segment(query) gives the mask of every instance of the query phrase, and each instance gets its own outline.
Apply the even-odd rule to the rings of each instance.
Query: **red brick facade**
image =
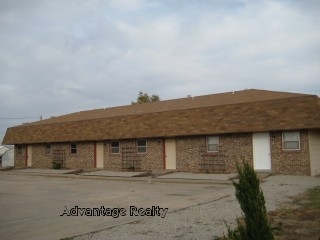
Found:
[[[18,146],[15,146],[14,153],[15,151],[14,158],[14,166],[17,168],[25,167],[26,165],[26,157],[27,155],[26,148],[27,150],[26,145],[22,145]],[[19,147],[20,149],[20,150],[18,149]]]
[[[130,160],[137,161],[134,163],[135,169],[133,167],[132,170],[151,171],[163,169],[163,138],[154,138],[152,139],[147,139],[147,149],[146,153],[138,153],[137,150],[136,140],[124,140],[120,141],[120,148],[121,150],[119,154],[111,153],[110,141],[106,142],[104,148],[104,164],[105,168],[109,170],[120,171],[130,168]],[[129,151],[128,156],[129,157],[125,157],[126,153],[126,151]]]
[[[278,174],[297,175],[310,175],[310,161],[308,139],[308,132],[308,130],[300,131],[300,150],[283,150],[282,141],[282,132],[274,132],[270,134],[271,138],[270,140],[271,144],[271,148],[272,168],[273,172]]]
[[[58,143],[50,144],[51,148],[47,153],[46,148],[46,144],[42,144],[22,145],[22,153],[18,153],[18,146],[15,147],[15,167],[25,167],[27,160],[27,154],[30,159],[31,157],[32,167],[39,168],[51,168],[54,157],[55,151],[63,151],[63,168],[81,168],[85,169],[94,168],[94,143],[87,142],[89,143],[77,143],[77,153],[72,154],[70,150],[70,143]],[[33,151],[30,153],[27,151]]]
[[[45,150],[45,146],[42,144],[35,144],[33,145],[32,146],[32,166],[36,166],[38,168],[51,168],[52,166],[51,161],[52,163],[52,150],[51,152],[47,154]]]
[[[176,137],[176,170],[199,173],[226,173],[235,172],[235,163],[244,160],[253,165],[253,146],[251,133],[243,133],[239,134],[225,134],[219,136],[219,152],[207,153],[207,136]],[[105,141],[103,147],[103,165],[104,169],[116,171],[152,171],[164,169],[164,155],[165,147],[163,138],[152,138],[147,140],[147,149],[146,153],[137,153],[137,147],[136,140],[120,140],[120,153],[111,153],[110,141]],[[271,160],[272,172],[279,174],[306,175],[310,175],[310,161],[308,139],[308,131],[304,130],[300,132],[300,150],[283,150],[282,145],[282,132],[271,132],[270,135]],[[87,169],[95,168],[96,155],[95,142],[77,142],[77,153],[71,153],[70,147],[70,143],[55,143],[51,144],[51,152],[46,151],[45,144],[32,144],[32,167],[39,168],[51,168],[54,154],[57,149],[64,152],[64,168]],[[15,147],[15,167],[26,167],[27,145],[20,145],[20,153],[18,153],[18,146]],[[129,150],[129,154],[124,152]]]
[[[211,153],[207,151],[206,140],[206,136],[177,138],[176,142],[177,152],[177,170],[184,171],[193,172],[216,173],[227,173],[236,171],[235,166],[236,162],[240,162],[243,160],[248,161],[251,165],[253,164],[252,143],[252,138],[251,134],[228,134],[228,135],[219,135],[219,151],[215,153]]]

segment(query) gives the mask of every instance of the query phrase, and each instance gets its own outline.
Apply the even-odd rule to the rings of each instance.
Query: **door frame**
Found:
[[[164,168],[166,169],[175,170],[176,168],[176,139],[174,138],[169,138],[164,140]],[[171,146],[172,148],[170,152],[168,152],[168,150]],[[171,155],[169,158],[168,155],[171,154]],[[168,161],[168,159],[171,161],[171,162]],[[167,167],[169,166],[170,168]],[[171,160],[170,159],[171,157]]]
[[[102,142],[96,142],[95,145],[95,168],[102,168],[103,170],[104,166],[104,143]]]
[[[26,148],[26,165],[27,167],[31,167],[32,165],[32,145],[27,145]]]
[[[259,132],[257,133],[252,133],[253,154],[253,164],[254,170],[261,171],[265,170],[266,171],[271,171],[272,169],[271,154],[270,133],[268,132]],[[262,156],[263,161],[259,160],[261,157],[261,148],[257,149],[257,147],[261,147],[263,144],[267,144],[262,147],[262,150],[266,150],[265,151]]]

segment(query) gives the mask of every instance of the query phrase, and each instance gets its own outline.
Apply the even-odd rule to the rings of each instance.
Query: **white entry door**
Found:
[[[267,131],[267,133],[253,133],[253,157],[254,169],[257,170],[271,170],[271,162],[270,141],[270,135]]]
[[[176,144],[175,139],[166,139],[165,142],[165,159],[166,169],[176,169]]]
[[[103,160],[103,155],[104,155],[103,153],[104,149],[103,144],[102,142],[98,142],[97,144],[96,142],[96,168],[102,168],[104,167]]]
[[[27,166],[30,167],[32,166],[32,147],[33,146],[29,145],[27,147],[27,157],[26,155],[27,159]]]

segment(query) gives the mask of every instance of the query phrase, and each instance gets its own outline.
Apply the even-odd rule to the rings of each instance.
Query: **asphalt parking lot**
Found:
[[[232,185],[214,184],[192,184],[149,182],[114,181],[89,179],[63,178],[22,175],[11,175],[0,173],[0,239],[58,239],[83,234],[100,230],[145,218],[152,214],[161,222],[163,218],[156,213],[162,209],[162,217],[166,208],[170,214],[176,210],[212,201],[234,193]],[[93,208],[113,210],[124,209],[118,216],[88,216]],[[130,209],[134,210],[131,215]]]

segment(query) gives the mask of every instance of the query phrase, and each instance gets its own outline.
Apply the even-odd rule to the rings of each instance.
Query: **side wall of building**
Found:
[[[309,130],[308,132],[309,140],[310,158],[310,164],[311,176],[314,176],[320,174],[320,130],[317,131],[313,130]]]

